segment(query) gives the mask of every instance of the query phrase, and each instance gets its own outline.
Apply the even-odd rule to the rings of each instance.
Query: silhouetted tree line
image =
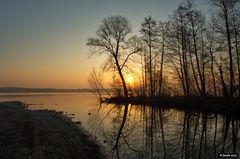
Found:
[[[240,98],[240,50],[240,5],[239,0],[208,0],[214,11],[208,20],[202,12],[197,8],[193,0],[184,0],[175,11],[170,15],[168,21],[164,22],[156,20],[150,16],[145,18],[142,23],[139,30],[140,36],[136,36],[128,37],[131,30],[131,26],[129,22],[125,17],[119,16],[112,16],[104,19],[96,33],[96,37],[88,39],[87,45],[92,46],[91,54],[108,54],[108,59],[104,66],[104,70],[111,70],[113,73],[113,88],[121,95],[128,97],[130,93],[139,96],[149,97],[167,95],[181,95],[188,96],[192,95],[203,96],[209,95],[216,96],[225,96],[227,99]],[[133,85],[126,81],[127,74],[132,74],[135,80]]]

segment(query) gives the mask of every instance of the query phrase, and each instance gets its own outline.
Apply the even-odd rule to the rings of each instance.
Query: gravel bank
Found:
[[[90,135],[79,125],[71,121],[71,119],[59,112],[47,110],[31,110],[25,109],[21,102],[1,102],[0,105],[0,158],[3,159],[103,159],[107,158],[104,152],[103,147],[96,143]]]

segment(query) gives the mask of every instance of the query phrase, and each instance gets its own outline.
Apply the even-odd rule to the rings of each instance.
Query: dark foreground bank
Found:
[[[67,117],[61,113],[55,111],[45,110],[31,110],[25,109],[21,102],[0,102],[0,158],[3,159],[14,159],[12,158],[21,159],[29,158],[36,159],[104,159],[108,157],[104,152],[103,148],[92,139],[82,127],[71,121],[70,117]]]

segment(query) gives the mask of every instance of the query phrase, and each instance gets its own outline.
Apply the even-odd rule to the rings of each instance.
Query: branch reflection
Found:
[[[194,159],[217,158],[218,153],[231,153],[240,152],[239,141],[239,125],[240,127],[239,117],[234,117],[227,114],[209,114],[202,112],[179,111],[174,109],[169,109],[156,107],[125,105],[112,105],[102,104],[89,118],[88,123],[88,127],[94,135],[98,136],[112,154],[113,158],[121,158],[158,159],[156,158],[171,159]]]

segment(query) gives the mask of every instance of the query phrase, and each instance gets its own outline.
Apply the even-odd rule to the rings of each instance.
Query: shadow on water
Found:
[[[217,158],[218,153],[239,153],[240,149],[239,134],[240,118],[234,118],[227,114],[223,115],[217,114],[209,114],[201,112],[179,111],[174,109],[170,109],[145,106],[121,105],[105,105],[99,105],[99,108],[89,118],[88,123],[89,127],[93,134],[99,136],[103,141],[106,146],[112,153],[113,158],[137,158],[141,159],[145,158],[154,159],[160,158],[167,159],[200,159]]]

